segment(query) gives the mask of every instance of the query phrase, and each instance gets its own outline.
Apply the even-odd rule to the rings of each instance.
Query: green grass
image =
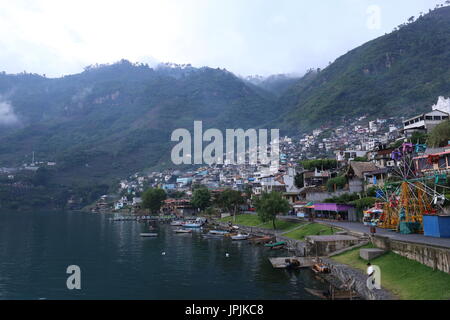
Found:
[[[410,300],[435,300],[450,299],[450,274],[440,271],[435,270],[419,263],[396,254],[391,251],[381,256],[372,260],[371,263],[380,267],[381,273],[381,285],[385,288],[393,293],[401,299]],[[348,265],[365,272],[367,267],[367,262],[359,257],[359,248],[332,257],[332,259],[338,262]],[[369,247],[373,247],[372,244],[361,248]]]
[[[331,228],[330,226],[326,226],[318,223],[310,223],[312,224],[308,224],[301,228],[292,231],[283,235],[287,237],[298,240],[304,240],[306,236],[315,235],[332,235],[339,231],[341,231],[341,229],[335,227]]]
[[[254,227],[258,226],[259,228],[273,229],[273,225],[271,221],[264,223],[260,220],[258,216],[253,214],[242,214],[236,216],[236,221],[233,220],[233,216],[231,216],[220,219],[223,222],[227,222],[231,221],[236,224],[245,226]],[[292,229],[300,225],[300,223],[292,222],[279,219],[276,219],[275,223],[276,227],[276,230],[285,231]]]

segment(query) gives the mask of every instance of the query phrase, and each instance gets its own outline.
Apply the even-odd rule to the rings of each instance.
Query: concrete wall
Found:
[[[239,225],[239,231],[246,233],[256,234],[263,235],[271,235],[275,236],[277,233],[277,231],[269,229],[260,228],[256,227],[251,227]],[[220,222],[217,223],[223,228],[228,229],[228,223]]]
[[[377,235],[371,238],[372,243],[377,247],[387,250],[391,250],[395,253],[405,257],[409,259],[414,260],[432,268],[438,270],[448,273],[450,273],[450,249],[441,247],[414,243],[390,239],[387,237]]]
[[[358,244],[359,240],[360,239],[349,236],[343,236],[341,238],[348,237],[349,239],[322,241],[316,240],[322,236],[306,236],[306,255],[311,256],[326,256],[336,251]],[[340,236],[333,236],[337,238]]]
[[[354,178],[349,181],[349,192],[352,193],[357,193],[362,192],[364,188],[363,187],[363,180],[358,178]]]

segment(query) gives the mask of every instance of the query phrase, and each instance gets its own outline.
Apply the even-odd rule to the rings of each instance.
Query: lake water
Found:
[[[192,234],[175,234],[171,226],[164,224],[157,225],[158,238],[140,238],[140,232],[148,232],[148,225],[133,221],[113,222],[110,215],[59,212],[19,213],[0,212],[0,299],[315,299],[302,288],[326,289],[326,285],[316,280],[310,270],[292,271],[273,269],[267,258],[271,255],[284,254],[244,242],[237,242],[226,239],[204,239],[199,231]],[[67,277],[66,270],[69,265],[78,265],[81,269],[81,290],[68,290],[66,284]]]

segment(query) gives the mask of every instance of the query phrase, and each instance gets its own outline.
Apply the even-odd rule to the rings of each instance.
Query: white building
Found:
[[[435,109],[433,111],[419,115],[404,121],[404,126],[403,131],[407,137],[411,136],[413,132],[423,132],[425,133],[431,130],[441,122],[449,119],[449,113],[444,112],[440,110]]]

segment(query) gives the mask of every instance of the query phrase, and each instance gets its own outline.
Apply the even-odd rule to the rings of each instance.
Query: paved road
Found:
[[[450,238],[442,238],[428,237],[423,235],[417,234],[408,234],[410,235],[401,234],[397,232],[380,228],[377,228],[376,234],[388,237],[395,240],[425,244],[439,246],[443,247],[450,248]],[[324,220],[316,219],[316,221],[326,224],[331,225],[342,228],[352,231],[365,233],[369,235],[369,227],[357,222],[343,222]]]

